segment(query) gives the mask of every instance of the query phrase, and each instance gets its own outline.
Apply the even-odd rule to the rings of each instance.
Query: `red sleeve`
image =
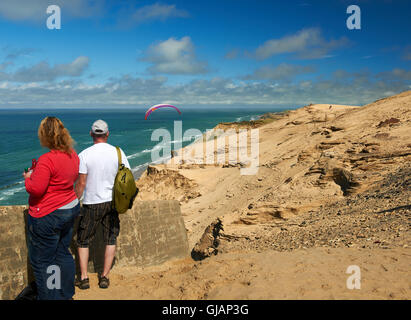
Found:
[[[45,156],[40,157],[38,162],[30,177],[31,178],[26,179],[25,182],[26,191],[31,195],[35,197],[41,197],[46,191],[48,187],[51,175],[51,162]]]

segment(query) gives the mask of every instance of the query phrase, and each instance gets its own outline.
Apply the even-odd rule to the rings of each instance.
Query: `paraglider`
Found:
[[[180,115],[181,113],[181,111],[176,107],[172,105],[166,104],[159,104],[154,106],[153,106],[148,109],[145,115],[145,120],[147,120],[151,113],[156,110],[162,108],[166,108],[166,107],[170,108],[174,108]]]

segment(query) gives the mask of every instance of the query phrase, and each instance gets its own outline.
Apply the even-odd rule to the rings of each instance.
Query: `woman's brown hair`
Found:
[[[61,120],[55,117],[45,117],[41,122],[38,131],[38,135],[41,145],[50,149],[51,150],[58,150],[66,153],[71,154],[73,149],[74,141],[70,135],[69,131],[65,128]]]

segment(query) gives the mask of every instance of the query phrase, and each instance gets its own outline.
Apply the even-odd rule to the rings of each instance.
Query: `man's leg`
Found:
[[[88,274],[89,248],[89,244],[94,237],[97,228],[98,220],[96,216],[98,213],[98,205],[83,205],[80,215],[81,215],[80,219],[77,233],[77,237],[78,253],[81,276],[80,280],[88,279]],[[86,283],[82,288],[87,288],[89,287]],[[78,286],[81,288],[81,285]]]
[[[103,271],[100,277],[100,288],[106,288],[109,286],[108,275],[112,267],[115,255],[116,244],[117,238],[119,234],[120,228],[120,223],[118,213],[114,210],[111,209],[111,203],[107,203],[107,213],[103,219],[103,237],[106,245]]]
[[[81,280],[87,279],[88,277],[88,270],[87,270],[89,258],[89,248],[83,248],[79,247],[78,250],[79,263],[81,274]]]
[[[115,255],[115,251],[116,245],[106,245],[104,262],[104,266],[103,271],[101,275],[103,277],[107,277],[108,279],[108,275],[111,269],[112,265]]]

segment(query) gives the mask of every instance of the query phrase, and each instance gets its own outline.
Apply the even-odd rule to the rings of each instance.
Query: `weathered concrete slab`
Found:
[[[122,266],[133,266],[140,267],[160,264],[172,259],[182,258],[189,255],[188,241],[185,227],[178,201],[160,200],[156,201],[136,202],[131,210],[120,216],[120,233],[116,255],[115,265]],[[27,257],[26,232],[26,223],[27,207],[21,206],[0,207],[0,299],[14,299],[33,278]],[[90,272],[101,272],[104,253],[104,245],[102,245],[102,230],[99,229],[93,242],[90,247],[90,259],[89,268]],[[75,235],[71,247],[72,251],[76,256]],[[76,221],[75,230],[77,225]]]

